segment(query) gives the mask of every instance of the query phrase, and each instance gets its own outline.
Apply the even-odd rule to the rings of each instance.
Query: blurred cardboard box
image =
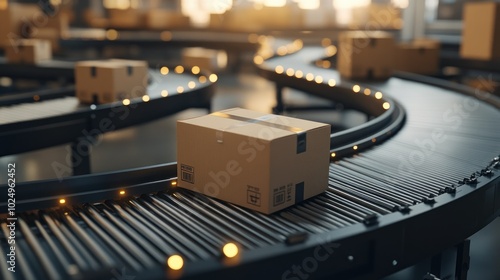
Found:
[[[440,48],[440,44],[438,40],[423,39],[419,39],[408,43],[398,44],[395,54],[394,65],[394,69],[396,70],[426,75],[436,74],[439,70]]]
[[[146,27],[152,29],[158,29],[179,28],[185,28],[190,26],[190,18],[184,15],[179,12],[159,9],[160,10],[150,10],[146,12],[145,17]]]
[[[183,49],[182,54],[182,64],[189,67],[197,66],[204,70],[211,72],[217,72],[222,70],[226,68],[228,58],[226,52],[224,51],[207,49],[198,47],[188,48]]]
[[[234,108],[204,116],[177,122],[178,186],[267,214],[286,208],[325,191],[328,185],[330,134],[330,125],[288,117],[261,113],[238,108]]]
[[[142,11],[135,9],[108,9],[109,21],[109,27],[114,28],[133,29],[144,28],[144,15]]]
[[[148,83],[148,67],[147,62],[143,61],[126,60],[112,59],[113,60],[91,61],[83,61],[75,63],[76,97],[83,103],[98,104],[107,103],[140,97],[146,94]]]
[[[31,4],[8,3],[10,4],[0,7],[0,45],[5,45],[9,43],[13,40],[15,40],[29,37],[32,31],[33,27],[37,22],[36,20],[40,18],[43,14],[38,5]]]
[[[343,77],[358,79],[383,79],[388,78],[392,75],[392,71],[394,62],[393,60],[395,49],[395,43],[392,35],[388,33],[379,31],[350,31],[339,34],[339,42],[337,58],[337,69]]]
[[[224,15],[224,28],[234,30],[257,31],[266,30],[298,28],[303,21],[299,13],[295,14],[291,6],[277,7],[265,7],[265,6],[259,9],[251,8],[242,8],[229,10]]]
[[[486,60],[496,60],[500,59],[500,2],[482,2],[480,3],[465,3],[464,7],[463,18],[462,41],[460,51],[460,56],[464,58]]]
[[[17,63],[36,64],[42,61],[50,60],[52,58],[52,54],[50,41],[46,40],[30,39],[23,39],[17,40],[15,44],[8,44],[5,48],[5,52],[8,63]]]

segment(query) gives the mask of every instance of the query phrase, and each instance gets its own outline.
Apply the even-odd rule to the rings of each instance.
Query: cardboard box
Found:
[[[157,29],[178,28],[186,28],[190,26],[190,18],[184,15],[179,12],[167,10],[159,9],[157,10],[151,10],[147,11],[145,17],[146,27],[152,29]]]
[[[28,4],[10,3],[6,6],[4,6],[0,10],[0,45],[4,46],[11,43],[12,40],[15,40],[29,37],[32,29],[43,14],[38,5],[34,4]]]
[[[18,63],[35,64],[44,61],[52,59],[52,54],[50,41],[46,40],[30,39],[23,39],[19,40],[15,40],[16,44],[8,44],[5,48],[5,53],[8,63]]]
[[[440,44],[437,40],[419,39],[408,43],[398,44],[395,54],[394,65],[394,69],[396,70],[415,73],[425,75],[435,74],[439,71],[440,48]]]
[[[303,21],[302,14],[294,12],[292,5],[286,5],[283,7],[267,7],[265,6],[259,9],[256,9],[252,7],[245,7],[229,10],[224,15],[224,26],[222,27],[232,30],[242,30],[256,32],[264,30],[299,28]]]
[[[328,183],[330,135],[330,125],[287,117],[261,113],[238,108],[234,108],[204,116],[177,122],[177,134],[178,186],[267,214],[286,208],[325,191]]]
[[[146,61],[139,61],[112,59],[113,60],[93,61],[87,61],[77,62],[75,66],[76,94],[77,98],[83,103],[90,103],[94,104],[107,103],[140,97],[146,94],[148,83],[148,66]]]
[[[500,2],[481,2],[479,3],[466,3],[464,7],[463,20],[462,42],[460,50],[460,56],[464,58],[484,60],[496,60],[500,59]]]
[[[136,29],[144,27],[144,14],[140,10],[134,9],[108,9],[109,23],[110,27],[115,28],[132,29]]]
[[[360,79],[383,79],[388,78],[392,75],[393,63],[393,58],[395,50],[395,43],[391,34],[379,31],[350,31],[348,32],[342,32],[339,36],[339,41],[337,63],[337,68],[342,77]]]
[[[199,66],[203,70],[213,72],[217,72],[224,69],[227,65],[227,55],[225,51],[207,49],[198,47],[194,47],[192,48],[187,48],[183,49],[182,54],[182,64],[190,67],[195,66]]]

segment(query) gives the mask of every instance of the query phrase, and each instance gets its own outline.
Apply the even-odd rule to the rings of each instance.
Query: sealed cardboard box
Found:
[[[426,75],[434,74],[438,72],[439,68],[439,60],[440,44],[437,40],[423,39],[420,39],[407,43],[398,44],[395,54],[394,65],[394,69],[396,70]]]
[[[15,44],[8,44],[5,48],[5,53],[8,63],[19,63],[34,64],[38,63],[42,61],[50,60],[52,58],[52,54],[50,41],[46,40],[32,39],[22,39],[17,41],[16,39]]]
[[[330,135],[330,125],[288,117],[261,113],[238,108],[234,108],[204,116],[177,122],[177,134],[178,186],[267,214],[286,208],[325,191],[328,183]]]
[[[227,64],[227,55],[225,51],[207,49],[198,47],[191,48],[187,48],[183,49],[182,54],[182,64],[186,66],[199,66],[202,70],[206,70],[212,72],[216,72],[221,70],[225,68]]]
[[[464,3],[463,22],[462,41],[460,51],[461,57],[470,59],[491,60],[496,60],[500,59],[500,2],[481,2],[479,3]]]
[[[339,41],[337,63],[337,69],[343,77],[359,79],[383,79],[388,78],[392,75],[393,63],[393,59],[395,48],[395,43],[392,35],[388,33],[379,31],[351,31],[347,32],[342,32],[339,36]]]
[[[75,64],[76,96],[83,103],[94,103],[92,104],[106,103],[139,97],[146,94],[148,82],[148,70],[147,63],[143,61],[124,60],[112,59],[113,60],[95,61],[82,61]]]

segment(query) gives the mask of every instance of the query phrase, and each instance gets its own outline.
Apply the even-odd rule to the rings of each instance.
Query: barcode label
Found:
[[[273,205],[276,206],[285,202],[285,192],[283,191],[279,191],[274,194],[274,201]]]
[[[181,167],[181,180],[189,183],[194,184],[194,168],[190,166],[182,164]]]

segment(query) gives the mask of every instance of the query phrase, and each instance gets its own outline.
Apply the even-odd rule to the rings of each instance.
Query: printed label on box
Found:
[[[259,188],[248,186],[247,193],[247,202],[252,205],[259,206],[261,205],[261,196]]]
[[[189,183],[194,184],[195,175],[194,172],[194,167],[189,166],[184,164],[181,164],[181,180]]]

